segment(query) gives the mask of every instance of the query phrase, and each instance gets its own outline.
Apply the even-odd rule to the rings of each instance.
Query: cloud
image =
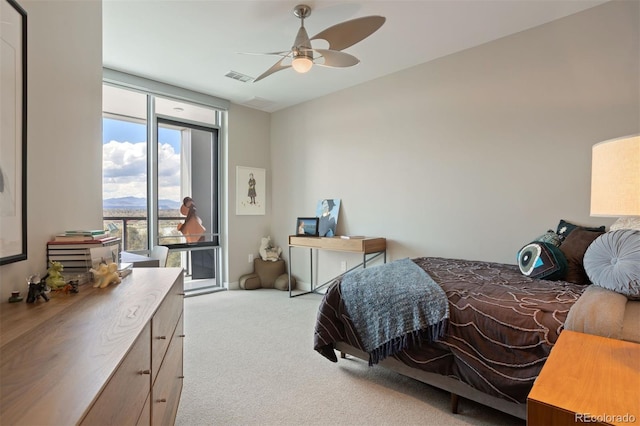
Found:
[[[147,151],[146,142],[121,142],[113,140],[103,145],[103,195],[104,199],[130,196],[146,198],[147,190]],[[159,198],[163,199],[180,200],[180,154],[175,152],[174,148],[169,144],[161,144],[158,154],[158,182]]]

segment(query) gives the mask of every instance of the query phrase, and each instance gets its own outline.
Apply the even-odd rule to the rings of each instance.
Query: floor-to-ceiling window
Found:
[[[149,238],[148,227],[147,196],[148,177],[147,172],[147,119],[146,115],[147,96],[142,93],[111,86],[103,85],[103,215],[106,227],[111,233],[121,237],[124,250],[144,250],[149,248],[148,243]]]
[[[167,265],[183,267],[187,275],[184,289],[203,292],[212,287],[219,287],[221,283],[217,276],[220,263],[220,149],[219,136],[221,111],[209,106],[117,85],[106,83],[103,87],[103,186],[104,224],[112,233],[122,238],[124,250],[137,252],[148,250],[157,244],[171,247]],[[197,208],[197,215],[203,230],[196,238],[180,230],[187,220],[186,211],[180,209],[186,196],[191,199]]]

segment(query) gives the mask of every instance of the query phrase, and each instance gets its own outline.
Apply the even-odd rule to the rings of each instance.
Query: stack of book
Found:
[[[84,241],[93,242],[100,242],[106,239],[111,238],[116,238],[111,236],[108,230],[70,230],[60,234],[55,235],[53,241],[58,242],[86,242]]]
[[[120,238],[110,235],[106,232],[98,233],[92,233],[98,231],[68,231],[63,234],[56,235],[53,240],[47,243],[47,267],[49,267],[49,261],[55,261],[61,263],[63,267],[63,274],[66,280],[68,276],[80,275],[88,273],[97,259],[94,259],[97,248],[103,248],[109,252],[107,256],[103,253],[100,257],[107,257],[110,262],[111,260],[118,261],[120,250]]]

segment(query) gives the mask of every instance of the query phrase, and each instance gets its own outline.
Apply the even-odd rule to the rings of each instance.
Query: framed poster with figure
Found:
[[[340,199],[335,198],[333,199],[324,199],[317,202],[316,215],[319,219],[319,236],[332,237],[336,235],[336,231],[341,201]]]
[[[236,169],[236,215],[265,215],[266,185],[266,169],[237,166]]]
[[[0,0],[0,93],[0,265],[27,260],[26,181],[27,107],[26,103],[27,75],[27,14],[15,0]]]

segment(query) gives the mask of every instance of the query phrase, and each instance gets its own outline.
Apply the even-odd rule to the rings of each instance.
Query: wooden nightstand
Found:
[[[580,423],[586,423],[598,425],[609,424],[617,425],[640,424],[640,344],[564,330],[560,335],[532,389],[528,396],[527,411],[527,424],[532,426],[541,425],[570,425]]]

